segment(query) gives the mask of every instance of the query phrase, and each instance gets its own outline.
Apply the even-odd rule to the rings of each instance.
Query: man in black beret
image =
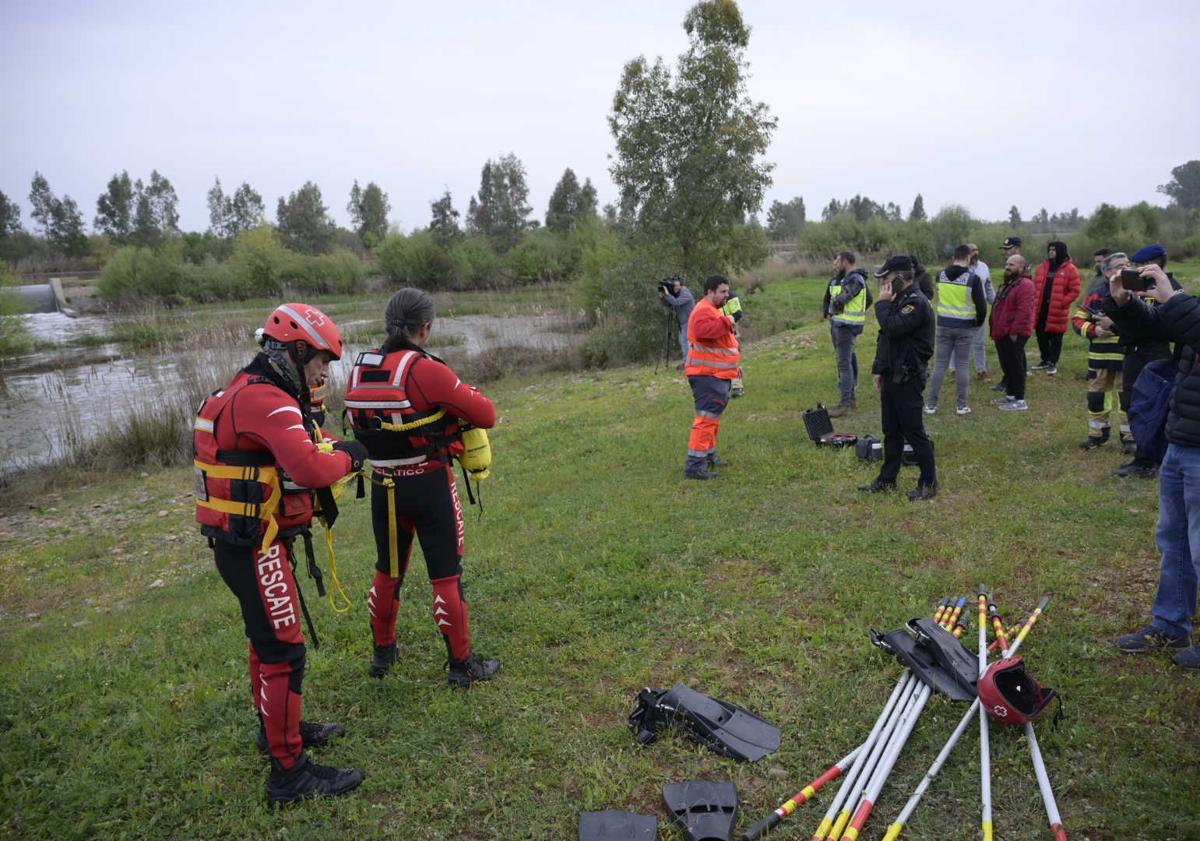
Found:
[[[875,386],[881,395],[881,420],[884,437],[884,459],[878,477],[868,485],[859,486],[859,490],[872,493],[895,490],[900,468],[904,442],[910,443],[920,467],[920,475],[917,487],[906,495],[913,500],[931,499],[936,495],[937,483],[933,447],[923,425],[923,393],[927,372],[927,364],[933,352],[934,316],[930,302],[914,284],[914,258],[901,254],[890,258],[874,274],[881,282],[875,313],[880,327],[873,370]]]

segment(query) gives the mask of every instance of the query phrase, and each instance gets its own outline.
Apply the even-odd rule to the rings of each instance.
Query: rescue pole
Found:
[[[777,826],[797,809],[809,800],[828,783],[840,776],[860,754],[863,749],[861,745],[833,765],[771,813],[744,833],[744,841],[756,841],[767,831]]]
[[[1067,841],[1067,835],[1062,823],[1061,817],[1040,750],[1034,730],[1033,723],[1027,721],[1024,726],[1036,777],[1041,791],[1050,828],[1055,841]]]
[[[993,841],[993,831],[991,793],[989,721],[986,711],[979,704],[980,754],[981,805],[981,824],[983,841]],[[979,675],[983,674],[987,667],[987,649],[988,607],[990,599],[985,587],[981,583],[978,598],[978,665]]]
[[[980,703],[977,697],[964,715],[910,798],[898,816],[883,837],[883,841],[896,841],[922,798],[945,763],[961,737],[970,725]],[[1017,634],[1011,648],[1004,652],[1004,656],[1012,656],[1016,652],[1050,600],[1048,596],[1042,598],[1034,612],[1029,615]]]
[[[912,677],[911,671],[906,670],[897,683],[866,739],[860,746],[849,772],[836,794],[818,828],[812,837],[812,841],[825,841],[826,836],[831,833],[836,818],[852,787],[864,770],[868,754],[874,746],[881,730],[886,724],[895,710],[898,700],[908,687]],[[939,625],[948,622],[953,612],[953,600],[945,597],[935,611],[933,617]]]
[[[907,680],[907,685],[901,699],[896,704],[888,721],[880,732],[869,753],[861,764],[861,771],[855,779],[848,776],[837,796],[842,801],[831,804],[830,812],[838,815],[829,827],[823,821],[827,833],[821,839],[819,830],[813,841],[837,841],[852,823],[864,790],[871,781],[881,758],[885,756],[897,730],[906,720],[906,714],[914,702],[915,697],[925,688],[922,683],[910,670],[906,670],[903,681]],[[935,621],[948,631],[956,625],[966,603],[966,597],[960,597],[949,611],[943,611],[940,620],[935,614]]]
[[[874,773],[850,822],[841,837],[841,841],[856,841],[866,822],[872,813],[875,803],[903,748],[911,734],[920,715],[932,692],[931,687],[922,683],[919,691],[906,711],[897,735],[890,742]]]

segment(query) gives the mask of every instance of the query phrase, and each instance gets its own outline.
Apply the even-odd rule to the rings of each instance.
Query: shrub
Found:
[[[454,276],[454,265],[448,254],[428,231],[417,231],[410,235],[396,234],[388,235],[379,250],[379,265],[387,277],[395,284],[417,286],[428,289],[447,289],[451,287]]]
[[[184,299],[183,292],[185,288],[183,267],[177,249],[165,248],[158,250],[141,247],[128,247],[118,250],[105,267],[98,284],[98,293],[103,300],[121,306],[145,303],[149,298],[171,305],[181,303]]]
[[[17,293],[4,289],[0,289],[0,357],[11,356],[25,351],[29,346],[29,335],[21,316],[22,306]]]
[[[518,244],[506,255],[505,264],[510,275],[520,284],[561,281],[567,277],[564,262],[564,237],[548,229],[540,228],[526,234]]]
[[[236,239],[229,265],[244,297],[277,297],[282,290],[282,276],[289,259],[289,253],[281,244],[273,228],[266,226],[241,232]]]
[[[478,236],[467,236],[454,243],[450,248],[449,257],[453,267],[455,289],[481,288],[498,283],[501,266],[501,260],[496,254],[487,238]]]
[[[663,307],[659,304],[655,281],[670,272],[660,258],[642,253],[629,256],[600,270],[596,278],[587,283],[591,292],[589,316],[596,326],[584,341],[582,352],[585,364],[601,367],[647,360],[660,350],[664,316]]]

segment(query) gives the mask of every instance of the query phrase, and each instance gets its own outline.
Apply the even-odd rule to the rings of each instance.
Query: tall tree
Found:
[[[356,179],[350,193],[350,200],[347,207],[355,230],[366,247],[373,248],[382,242],[387,233],[388,225],[388,214],[391,210],[387,194],[373,182],[369,182],[365,188],[360,188]]]
[[[469,228],[490,238],[499,251],[504,252],[516,245],[522,234],[529,226],[528,218],[531,208],[528,204],[528,190],[524,166],[514,154],[510,153],[495,161],[489,160],[482,169],[480,191],[470,200],[467,219]]]
[[[229,236],[233,237],[244,231],[259,227],[265,223],[266,210],[262,196],[247,183],[243,182],[234,193],[231,202],[231,210],[229,215],[230,225]]]
[[[580,198],[580,186],[573,169],[567,168],[554,189],[550,198],[544,224],[548,229],[561,233],[569,233],[577,223]]]
[[[453,206],[451,194],[447,189],[441,198],[431,203],[431,219],[429,230],[436,240],[443,246],[449,246],[462,235],[458,222],[460,214]]]
[[[177,203],[178,197],[170,181],[155,170],[152,170],[149,183],[144,185],[140,179],[134,183],[135,205],[132,231],[129,240],[139,245],[152,246],[179,235]]]
[[[750,32],[733,0],[704,0],[691,8],[682,23],[690,45],[679,58],[674,74],[659,57],[652,65],[642,56],[626,63],[608,122],[617,146],[611,173],[621,193],[621,206],[633,215],[638,233],[655,245],[672,247],[671,260],[690,275],[742,268],[759,254],[743,248],[752,238],[736,236],[747,215],[760,209],[773,166],[762,159],[776,125],[766,105],[748,97],[746,82],[748,66],[744,58]]]
[[[21,231],[22,229],[20,220],[21,214],[20,206],[9,198],[0,190],[0,239],[5,239]]]
[[[846,208],[835,197],[822,209],[822,221],[828,222],[838,216]]]
[[[589,177],[584,182],[580,189],[578,206],[579,218],[590,217],[594,217],[598,215],[598,201],[597,192]]]
[[[1087,234],[1096,241],[1106,245],[1114,242],[1120,233],[1121,223],[1121,217],[1120,210],[1116,207],[1107,203],[1103,203],[1096,208],[1086,227]]]
[[[263,225],[265,217],[265,208],[261,195],[244,181],[231,196],[225,194],[218,177],[207,195],[210,220],[210,231],[217,236],[231,240],[241,232]]]
[[[288,199],[280,198],[277,205],[277,224],[282,240],[287,247],[309,254],[325,253],[330,250],[336,228],[323,201],[319,187],[309,180],[299,190],[289,194]]]
[[[560,233],[568,233],[577,227],[584,218],[597,216],[597,198],[595,189],[588,178],[581,187],[572,169],[567,168],[554,190],[549,202],[545,221],[546,227]]]
[[[1200,209],[1200,160],[1193,160],[1172,169],[1172,179],[1167,184],[1158,186],[1158,191],[1170,197],[1178,204],[1188,210]]]
[[[41,231],[52,248],[71,256],[83,256],[87,251],[87,242],[82,215],[75,201],[70,197],[57,198],[40,172],[34,172],[29,199],[32,206],[31,216],[39,224]]]
[[[207,205],[209,213],[210,225],[209,229],[214,235],[224,238],[230,237],[232,204],[232,200],[225,195],[218,176],[214,181],[214,186],[207,192]]]
[[[806,222],[806,211],[804,201],[802,197],[797,196],[787,202],[774,201],[768,210],[766,231],[768,236],[771,240],[780,242],[789,241],[795,241],[799,236]]]
[[[122,171],[119,175],[114,174],[108,183],[106,191],[97,198],[97,213],[93,224],[95,229],[109,238],[114,244],[122,245],[128,242],[133,229],[134,191],[132,183],[127,171]]]
[[[927,219],[927,215],[925,210],[923,198],[922,194],[918,193],[914,200],[908,216],[909,221],[922,221]]]
[[[941,256],[949,256],[957,246],[966,243],[969,234],[974,222],[967,208],[956,204],[949,204],[940,209],[930,221],[935,244]]]
[[[1016,205],[1010,206],[1009,217],[1009,223],[1011,227],[1016,228],[1020,226],[1022,222],[1022,220],[1020,212]]]

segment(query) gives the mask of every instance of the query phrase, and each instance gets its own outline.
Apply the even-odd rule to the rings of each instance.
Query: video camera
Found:
[[[676,282],[682,283],[682,279],[678,276],[671,276],[658,281],[656,285],[662,292],[667,293],[674,294],[674,286]]]

